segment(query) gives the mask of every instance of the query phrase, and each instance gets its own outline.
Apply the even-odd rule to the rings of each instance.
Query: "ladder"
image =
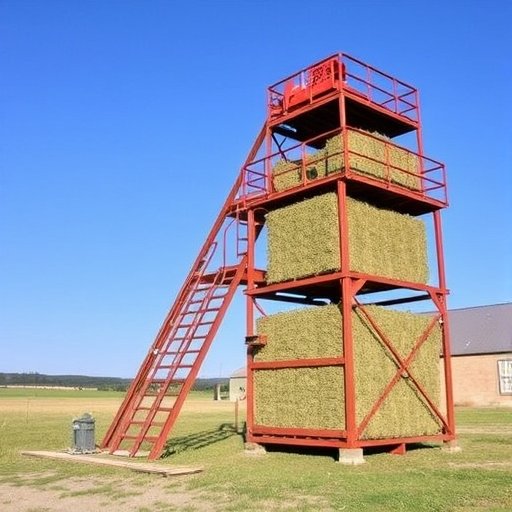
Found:
[[[215,223],[143,362],[101,444],[101,448],[108,448],[110,454],[119,450],[128,451],[129,456],[134,456],[143,448],[150,446],[149,459],[154,460],[161,455],[168,437],[178,417],[185,399],[193,384],[237,288],[244,278],[247,264],[247,222],[237,211],[233,215],[233,207],[244,178],[244,168],[256,155],[265,138],[266,129],[264,125]],[[227,233],[234,225],[235,229],[234,265],[227,257]]]

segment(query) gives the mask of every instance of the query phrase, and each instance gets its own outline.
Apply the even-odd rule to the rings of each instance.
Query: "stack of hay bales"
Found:
[[[345,423],[344,409],[342,405],[344,384],[343,366],[328,366],[324,367],[287,368],[254,371],[255,422],[259,425],[287,428],[319,428],[343,430]],[[267,344],[254,353],[254,362],[282,361],[314,358],[341,357],[343,353],[341,313],[337,305],[329,305],[280,313],[259,319],[257,323],[257,333],[267,335]]]
[[[272,168],[273,180],[275,191],[279,192],[285,190],[295,187],[303,182],[302,175],[302,164],[301,160],[289,160],[279,159]],[[305,176],[307,181],[318,179],[326,176],[327,162],[326,155],[326,151],[322,149],[305,156]],[[340,168],[336,171],[340,173]]]
[[[254,362],[280,362],[277,367],[253,370],[255,425],[270,427],[339,430],[345,430],[345,366],[328,361],[319,365],[285,367],[284,361],[343,357],[343,322],[341,305],[332,304],[298,309],[261,318],[256,322],[258,334],[266,336],[267,344],[254,351]],[[401,366],[360,309],[355,307],[351,314],[355,377],[356,423],[366,425],[359,435],[360,439],[381,439],[433,435],[440,432],[441,425],[415,384],[413,378],[425,389],[430,399],[439,404],[439,359],[441,344],[441,327],[436,324],[416,355],[408,372],[401,373],[397,382],[374,415],[365,420]],[[267,284],[279,283],[342,270],[338,194],[329,192],[270,211],[266,216],[267,234]],[[401,281],[426,284],[428,280],[427,241],[425,225],[422,220],[347,197],[347,221],[350,271]],[[356,131],[349,131],[350,167],[352,171],[391,181],[407,188],[418,189],[421,181],[418,160],[407,151],[385,144],[385,139]],[[308,180],[324,177],[344,170],[342,136],[336,136],[326,141],[325,147],[302,162],[278,162],[274,168],[274,184],[277,190],[286,190],[301,183],[303,166]],[[377,306],[367,306],[367,311],[403,359],[407,357],[432,320],[431,316],[414,314]],[[411,176],[386,167],[385,162],[416,174]]]
[[[383,180],[389,180],[393,183],[414,190],[421,190],[420,167],[418,157],[406,150],[397,146],[385,144],[390,140],[380,134],[361,131],[348,130],[349,159],[348,166],[354,172]],[[336,135],[326,141],[325,147],[306,157],[304,166],[307,180],[319,179],[344,170],[343,153],[343,139],[341,135]],[[288,161],[281,159],[274,165],[272,171],[275,190],[279,192],[299,185],[302,181],[302,166],[301,161]],[[387,169],[386,161],[389,165]]]
[[[263,369],[254,371],[255,423],[260,426],[343,430],[345,426],[345,399],[343,366],[323,366],[300,368]],[[341,356],[343,352],[342,317],[338,304],[300,309],[261,318],[257,324],[258,332],[267,336],[267,344],[257,350],[254,356],[255,362]],[[356,382],[356,405],[357,423],[361,423],[398,369],[397,363],[362,314],[356,309],[352,314],[354,345],[354,358]],[[364,439],[376,439],[437,434],[441,426],[407,375],[402,377],[360,436]],[[372,305],[368,310],[403,358],[407,357],[417,339],[432,320],[429,316],[395,311]],[[436,401],[439,396],[439,369],[440,329],[437,325],[418,352],[410,372]]]
[[[431,411],[426,401],[407,374],[402,376],[367,425],[361,435],[362,439],[375,439],[391,437],[408,437],[437,434],[442,429],[439,421]],[[361,312],[356,309],[353,314],[353,328],[357,423],[361,424],[399,368],[397,363],[378,335]],[[367,310],[380,329],[388,338],[402,359],[406,359],[419,338],[425,331],[432,320],[431,316],[398,311],[376,306],[366,306]],[[439,407],[440,399],[440,369],[441,327],[437,323],[417,353],[409,369],[410,373],[426,391],[430,399]]]
[[[267,282],[274,283],[340,270],[341,263],[337,194],[327,193],[267,213],[268,241],[268,255]],[[377,208],[372,205],[347,197],[348,213],[349,251],[351,271],[411,282],[426,283],[428,279],[428,272],[426,230],[423,222],[408,215]]]

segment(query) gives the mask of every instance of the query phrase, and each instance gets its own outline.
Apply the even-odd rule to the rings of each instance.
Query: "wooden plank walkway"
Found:
[[[40,458],[48,458],[95,465],[104,465],[129,469],[138,472],[158,474],[165,476],[172,476],[192,474],[204,471],[202,467],[168,466],[158,464],[135,462],[107,457],[102,454],[80,455],[75,455],[63,452],[39,451],[21,451],[22,455]]]

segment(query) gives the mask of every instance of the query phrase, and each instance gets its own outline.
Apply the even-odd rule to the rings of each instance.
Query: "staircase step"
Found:
[[[158,413],[159,412],[170,412],[174,409],[171,407],[160,407],[156,409]],[[135,410],[138,411],[149,411],[154,409],[150,406],[140,406]]]
[[[124,434],[121,437],[126,440],[140,440],[140,436],[136,435],[132,435]],[[154,443],[157,441],[159,437],[157,436],[146,436],[141,440]]]
[[[187,328],[197,326],[206,325],[210,325],[214,323],[214,321],[209,321],[207,322],[202,322],[186,324],[180,324],[178,328]]]
[[[144,425],[146,421],[142,420],[132,420],[130,423],[130,425]],[[165,422],[159,421],[152,421],[151,424],[152,427],[158,426],[162,426],[166,423]]]

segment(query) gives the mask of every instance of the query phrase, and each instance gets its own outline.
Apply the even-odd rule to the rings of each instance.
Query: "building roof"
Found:
[[[449,314],[452,355],[486,354],[512,352],[512,303],[505,303],[493,305],[481,306],[460,309],[450,310]]]
[[[247,376],[246,367],[244,367],[246,366],[242,367],[237,370],[230,375],[230,378],[240,378],[245,377]]]

